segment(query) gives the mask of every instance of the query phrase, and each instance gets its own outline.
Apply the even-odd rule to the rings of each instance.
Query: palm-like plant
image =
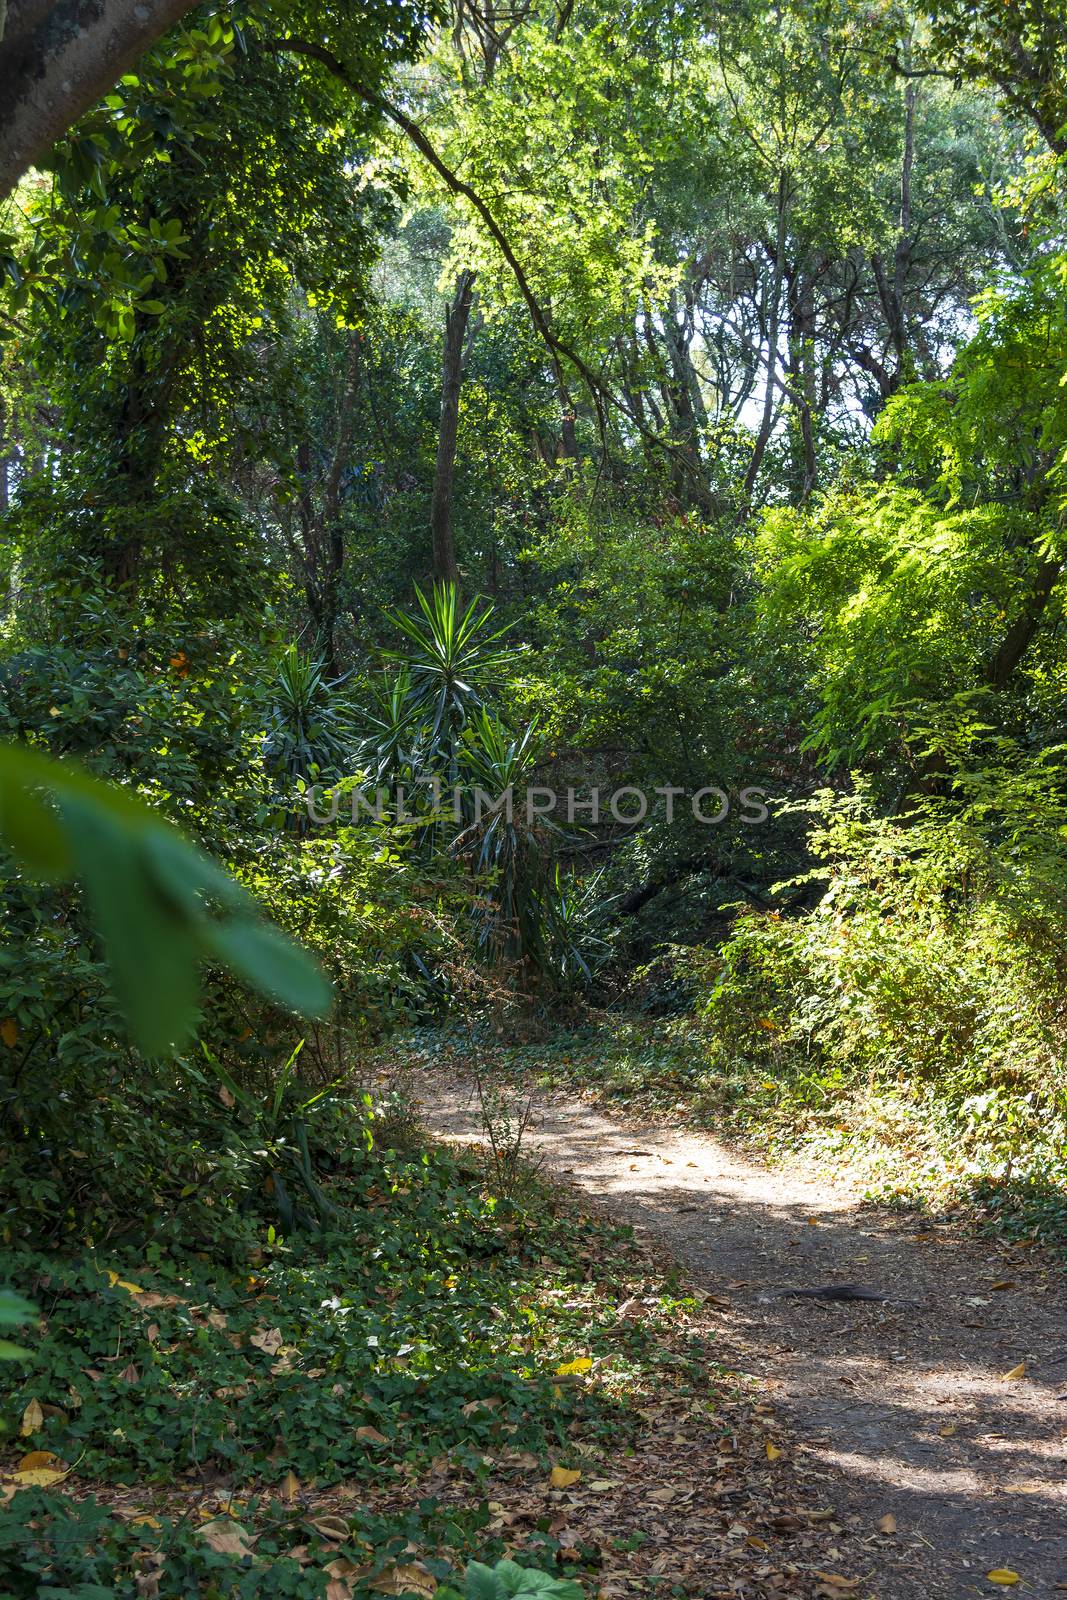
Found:
[[[263,750],[268,767],[274,775],[294,780],[342,774],[353,740],[351,713],[339,692],[344,679],[330,680],[326,678],[322,661],[302,652],[292,643],[281,657],[276,673]]]
[[[479,918],[479,940],[483,945],[526,955],[537,942],[537,888],[543,869],[543,855],[523,813],[525,780],[538,755],[536,720],[519,736],[511,736],[484,706],[474,711],[467,729],[461,757],[467,825],[454,842],[454,851],[468,858],[475,873],[489,878],[489,903]],[[479,793],[494,802],[511,792],[511,810],[493,808],[481,813]]]
[[[508,627],[488,631],[495,607],[476,597],[462,613],[455,584],[435,584],[429,596],[416,588],[419,617],[398,610],[385,613],[406,638],[408,647],[385,651],[386,659],[399,663],[408,673],[410,703],[425,728],[425,743],[421,755],[425,771],[453,784],[459,777],[460,741],[471,716],[484,705],[484,688],[500,680],[517,658],[518,650],[498,644],[508,631]]]
[[[619,899],[619,895],[605,896],[599,890],[603,870],[586,879],[564,874],[557,861],[552,875],[540,898],[539,923],[543,943],[541,964],[551,976],[558,991],[568,993],[587,985],[611,956],[612,944],[608,936],[610,911]]]

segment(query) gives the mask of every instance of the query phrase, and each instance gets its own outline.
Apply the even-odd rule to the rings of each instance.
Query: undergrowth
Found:
[[[8,1437],[0,1461],[0,1593],[81,1600],[98,1597],[358,1596],[372,1592],[428,1594],[436,1583],[461,1582],[463,1564],[504,1554],[479,1491],[491,1471],[517,1462],[523,1470],[577,1469],[609,1449],[625,1448],[633,1429],[632,1397],[654,1384],[679,1382],[677,1361],[657,1343],[674,1310],[666,1292],[650,1321],[619,1318],[616,1309],[644,1270],[623,1232],[573,1216],[534,1184],[523,1185],[520,1200],[493,1197],[480,1162],[438,1150],[380,1148],[365,1104],[337,1105],[334,1113],[331,1172],[321,1177],[333,1211],[324,1229],[279,1232],[268,1179],[256,1208],[221,1215],[216,1249],[181,1249],[175,1242],[51,1249],[36,1241],[8,1249],[0,1260],[1,1279],[34,1298],[41,1320],[20,1332],[29,1359],[0,1365],[0,1416]],[[545,1522],[522,1555],[526,1564],[564,1579],[572,1574]],[[419,1486],[427,1474],[467,1480],[468,1508],[447,1507]]]

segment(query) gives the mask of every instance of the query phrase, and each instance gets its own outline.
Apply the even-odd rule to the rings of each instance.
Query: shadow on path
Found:
[[[1051,1596],[1067,1592],[1067,1303],[1062,1283],[1024,1250],[961,1237],[947,1228],[862,1205],[856,1193],[799,1167],[772,1170],[750,1162],[709,1138],[656,1127],[621,1125],[579,1099],[539,1096],[523,1152],[601,1203],[611,1214],[666,1245],[696,1286],[720,1299],[722,1365],[762,1377],[772,1401],[788,1414],[800,1449],[835,1474],[837,1510],[871,1531],[872,1591],[882,1600],[953,1599],[1006,1592],[986,1580],[987,1569],[1007,1567],[1020,1573],[1016,1594]],[[409,1088],[429,1129],[440,1137],[477,1142],[482,1124],[470,1087],[413,1074]],[[885,1303],[781,1297],[782,1288],[858,1284],[887,1296]],[[886,1512],[897,1517],[898,1537],[890,1548],[873,1530]]]

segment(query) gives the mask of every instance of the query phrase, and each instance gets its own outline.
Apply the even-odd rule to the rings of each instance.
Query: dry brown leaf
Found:
[[[891,1513],[887,1513],[878,1519],[877,1525],[880,1532],[887,1534],[894,1534],[897,1530],[897,1524],[895,1516]]]
[[[846,1592],[859,1588],[862,1582],[861,1578],[850,1578],[838,1574],[826,1572],[817,1569],[815,1575],[824,1583],[835,1589]]]
[[[21,1436],[28,1437],[40,1429],[44,1422],[44,1413],[40,1404],[37,1399],[31,1399],[25,1408],[22,1415],[20,1429]]]
[[[249,1336],[249,1344],[269,1355],[274,1356],[281,1349],[283,1340],[280,1328],[262,1328],[255,1333]]]
[[[48,1469],[64,1466],[57,1455],[48,1451],[32,1451],[23,1456],[18,1463],[18,1471],[29,1471],[43,1469]]]
[[[347,1539],[349,1532],[349,1524],[343,1517],[336,1515],[324,1515],[309,1520],[309,1525],[319,1533],[321,1537],[334,1542],[340,1543]]]
[[[241,1558],[251,1554],[253,1540],[251,1535],[239,1524],[227,1517],[221,1516],[212,1519],[196,1530],[199,1536],[217,1553]]]
[[[398,1565],[393,1564],[385,1568],[370,1586],[374,1591],[386,1594],[414,1593],[427,1599],[434,1594],[438,1586],[436,1580],[420,1562],[415,1562]]]
[[[362,1426],[356,1429],[355,1438],[376,1443],[387,1443],[387,1437],[375,1428],[371,1426]]]

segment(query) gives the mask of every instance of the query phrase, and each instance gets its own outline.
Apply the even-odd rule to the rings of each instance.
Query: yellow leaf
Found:
[[[22,1486],[48,1488],[63,1480],[67,1475],[67,1470],[39,1468],[22,1471],[17,1471],[10,1475],[10,1482]]]
[[[145,1292],[140,1286],[126,1280],[121,1279],[117,1273],[108,1268],[107,1275],[110,1287],[119,1287],[134,1295],[139,1295]]]
[[[948,1423],[939,1430],[940,1437],[952,1437],[957,1431],[957,1424],[953,1423]]]
[[[282,1500],[291,1503],[298,1499],[301,1489],[301,1484],[296,1475],[291,1470],[286,1473],[281,1485],[280,1492]]]
[[[781,1449],[768,1440],[765,1443],[765,1448],[766,1456],[769,1461],[774,1461],[780,1459],[783,1453]]]
[[[158,1531],[161,1527],[160,1522],[155,1517],[148,1514],[141,1514],[130,1519],[130,1526],[145,1526]]]
[[[556,1375],[561,1376],[586,1373],[591,1370],[593,1363],[592,1359],[588,1357],[579,1357],[556,1368]]]
[[[32,1451],[23,1456],[18,1463],[18,1471],[29,1471],[53,1468],[59,1464],[59,1459],[54,1453],[47,1451]]]
[[[20,1430],[21,1436],[27,1437],[38,1431],[44,1424],[44,1413],[40,1404],[36,1399],[32,1399],[27,1405],[22,1415]]]
[[[894,1534],[897,1530],[897,1523],[894,1514],[887,1513],[880,1518],[877,1525],[880,1532],[887,1534]]]
[[[1020,1362],[1009,1371],[1003,1374],[1000,1381],[1005,1382],[1016,1380],[1023,1377],[1026,1371],[1026,1362]]]
[[[988,1580],[995,1584],[1003,1586],[1013,1586],[1020,1581],[1018,1573],[1010,1569],[997,1568],[990,1571],[986,1574]]]
[[[0,1025],[0,1037],[8,1048],[14,1048],[18,1041],[19,1033],[16,1021],[8,1016]]]
[[[568,1469],[560,1466],[553,1466],[550,1475],[550,1483],[551,1487],[559,1489],[567,1488],[578,1482],[581,1477],[581,1471]]]

